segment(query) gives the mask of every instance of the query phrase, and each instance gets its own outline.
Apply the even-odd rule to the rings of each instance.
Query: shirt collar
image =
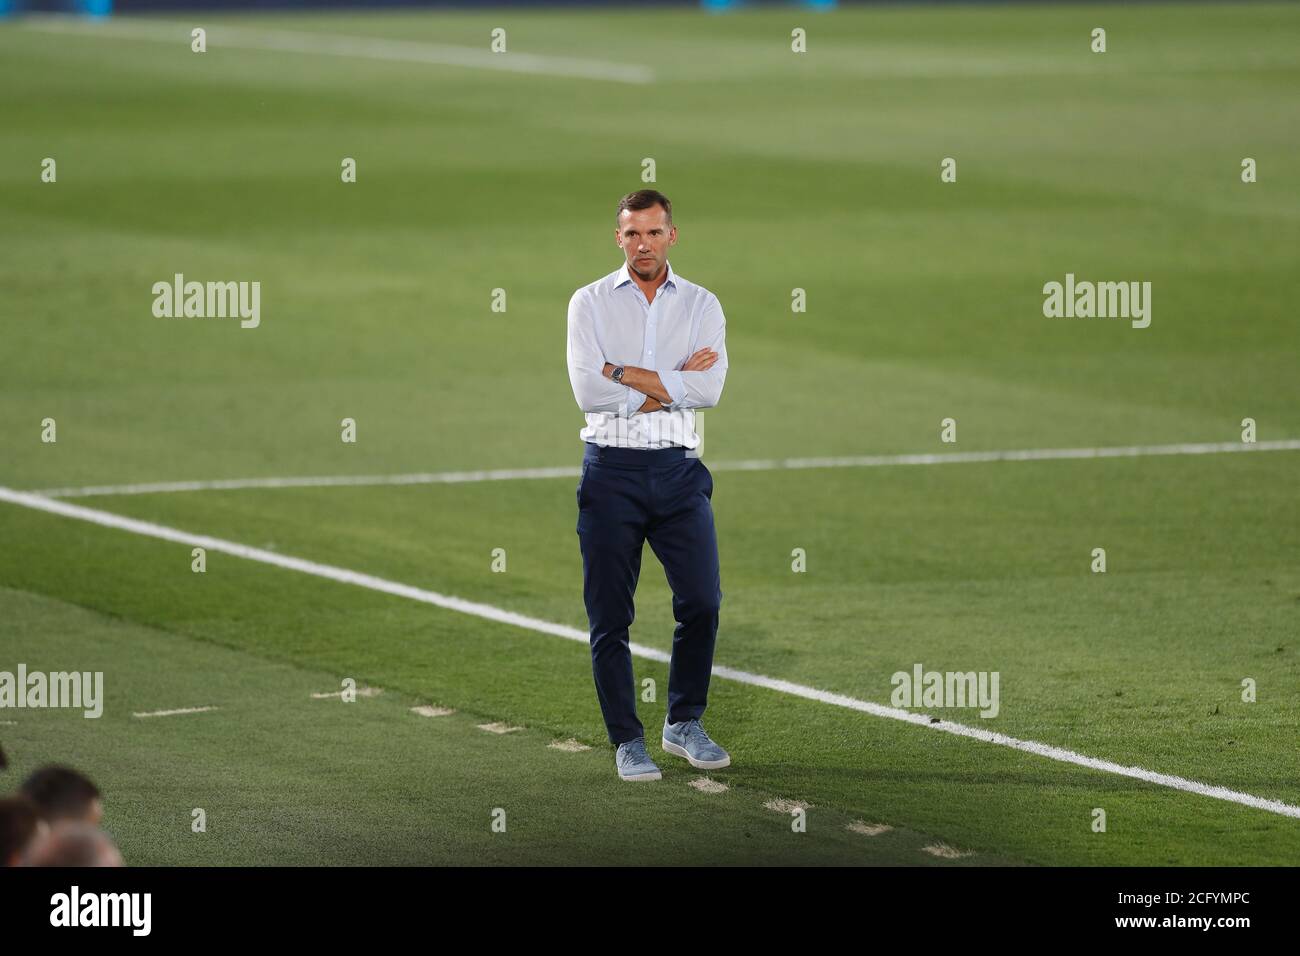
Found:
[[[634,282],[629,267],[625,259],[615,277],[614,288],[617,289],[628,283]],[[677,279],[669,261],[665,263],[666,278],[659,288],[661,289],[672,286],[673,291],[677,292]]]

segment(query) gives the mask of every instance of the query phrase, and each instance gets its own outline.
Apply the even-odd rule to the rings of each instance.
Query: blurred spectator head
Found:
[[[115,844],[109,836],[94,826],[87,823],[65,821],[53,825],[48,831],[33,842],[21,860],[21,865],[37,867],[124,867],[124,862]]]
[[[83,822],[96,827],[102,818],[102,806],[100,791],[86,776],[71,768],[51,765],[35,770],[23,783],[21,792],[37,806],[43,818],[52,825],[64,821]]]
[[[37,838],[48,832],[48,827],[42,819],[38,808],[24,795],[0,798],[0,866],[5,867],[15,866],[25,852]]]

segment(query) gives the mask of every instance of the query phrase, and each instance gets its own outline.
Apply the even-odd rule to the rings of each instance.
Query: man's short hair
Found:
[[[35,804],[25,796],[18,795],[0,798],[0,867],[7,866],[29,846],[38,834],[41,826],[41,816]]]
[[[628,194],[620,200],[616,214],[616,226],[621,220],[621,214],[625,209],[634,211],[647,209],[659,205],[665,210],[667,217],[667,223],[671,228],[672,222],[672,205],[669,199],[657,190],[649,189],[642,189]]]
[[[101,797],[100,791],[91,780],[74,769],[62,766],[52,765],[37,769],[24,782],[20,791],[34,803],[45,820],[52,823],[61,820],[85,820],[90,816],[92,803]]]

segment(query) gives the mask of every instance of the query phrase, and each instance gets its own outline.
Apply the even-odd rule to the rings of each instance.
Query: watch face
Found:
[[[621,382],[624,372],[624,367],[620,366],[615,368],[612,373],[612,379],[616,382]]]

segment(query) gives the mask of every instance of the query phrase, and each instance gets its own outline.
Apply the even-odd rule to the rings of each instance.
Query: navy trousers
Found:
[[[685,448],[645,449],[607,447],[587,443],[576,493],[579,511],[577,525],[584,572],[584,599],[589,621],[593,671],[598,698],[610,741],[616,745],[643,736],[644,730],[636,711],[637,693],[629,644],[629,629],[634,619],[634,597],[645,539],[665,568],[672,595],[676,623],[669,671],[668,720],[674,723],[702,716],[705,711],[722,596],[717,545],[711,503],[714,479],[700,458],[685,456]]]

